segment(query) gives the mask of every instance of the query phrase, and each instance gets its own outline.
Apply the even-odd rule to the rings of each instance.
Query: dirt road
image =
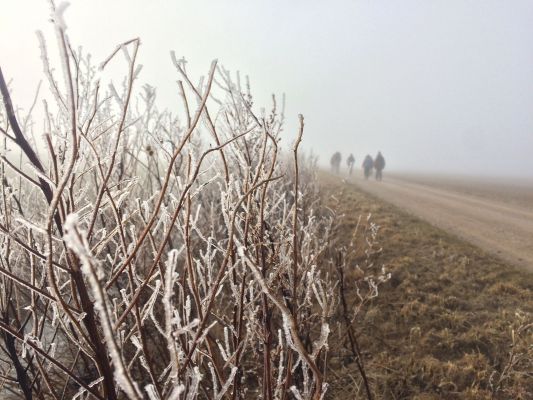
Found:
[[[508,261],[533,271],[533,210],[528,205],[529,196],[533,193],[533,187],[524,196],[525,188],[516,187],[515,193],[519,201],[508,201],[505,196],[497,196],[499,184],[474,185],[477,189],[469,193],[465,188],[469,187],[468,182],[461,185],[440,184],[438,179],[430,181],[409,177],[387,177],[383,182],[368,181],[358,178],[347,179],[347,181],[356,184],[364,190],[468,241]],[[505,195],[509,195],[509,185],[506,185]]]

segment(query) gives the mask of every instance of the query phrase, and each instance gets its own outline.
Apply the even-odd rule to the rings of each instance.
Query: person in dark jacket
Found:
[[[349,171],[349,175],[352,175],[352,173],[355,161],[355,156],[354,158],[353,154],[350,154],[348,158],[347,159],[347,163]]]
[[[375,176],[376,180],[381,181],[382,179],[382,172],[385,167],[385,159],[379,150],[373,163],[373,164],[376,171]]]
[[[335,152],[331,158],[330,163],[332,170],[332,172],[337,174],[340,172],[340,168],[342,157],[341,153],[339,152]]]
[[[365,179],[368,179],[372,171],[373,167],[373,160],[371,156],[367,154],[362,164],[363,172],[364,170],[364,175]]]

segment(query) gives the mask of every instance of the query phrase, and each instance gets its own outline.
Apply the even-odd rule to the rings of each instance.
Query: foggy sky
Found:
[[[72,0],[65,14],[69,35],[74,47],[80,45],[100,62],[119,42],[135,37],[141,37],[140,61],[144,66],[138,88],[145,82],[157,87],[160,107],[174,109],[181,106],[176,86],[177,77],[168,52],[174,50],[189,61],[188,70],[194,76],[205,74],[214,58],[227,68],[250,76],[257,103],[269,107],[271,93],[287,95],[285,149],[292,143],[297,126],[297,113],[305,114],[306,127],[302,147],[319,154],[322,161],[327,163],[332,152],[340,150],[345,157],[353,151],[358,166],[366,153],[384,152],[389,169],[458,172],[470,174],[533,176],[533,0],[395,0],[335,1],[283,0],[256,1],[248,0],[173,1],[119,0]],[[7,79],[13,78],[14,101],[25,110],[30,106],[38,81],[43,78],[35,30],[40,29],[47,34],[49,46],[55,49],[47,2],[43,0],[0,0],[2,4],[0,19],[0,64]]]

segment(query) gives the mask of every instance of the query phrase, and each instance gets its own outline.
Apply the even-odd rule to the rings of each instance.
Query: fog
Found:
[[[160,107],[174,109],[181,106],[176,84],[178,76],[171,63],[169,50],[187,58],[189,71],[198,76],[207,72],[211,60],[216,58],[227,68],[250,76],[257,103],[269,107],[271,94],[287,94],[286,129],[283,141],[286,149],[291,143],[297,130],[297,113],[304,113],[306,124],[303,149],[316,153],[325,164],[333,152],[339,150],[345,158],[352,152],[359,166],[365,154],[382,150],[390,170],[458,173],[480,175],[533,177],[533,1],[511,0],[329,1],[144,1],[137,0],[91,1],[73,0],[66,13],[69,34],[74,47],[81,45],[99,61],[106,57],[117,43],[133,37],[141,37],[140,61],[144,66],[138,87],[146,82],[157,88]],[[13,100],[26,111],[30,107],[42,71],[35,29],[51,32],[47,2],[38,0],[2,1],[0,48],[0,64],[7,79],[12,79]]]

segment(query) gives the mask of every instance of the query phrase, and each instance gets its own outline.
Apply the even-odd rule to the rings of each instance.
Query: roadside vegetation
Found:
[[[226,70],[214,61],[204,77],[189,75],[185,61],[172,53],[168,61],[176,67],[176,90],[183,107],[174,114],[157,109],[155,88],[139,85],[141,40],[132,39],[110,50],[109,57],[97,64],[68,40],[63,3],[51,11],[61,63],[60,71],[51,64],[47,40],[39,33],[45,77],[49,91],[24,113],[17,107],[7,80],[0,69],[2,149],[0,207],[0,388],[1,398],[50,399],[293,399],[323,399],[329,388],[329,348],[333,335],[350,335],[352,357],[359,362],[358,373],[367,397],[372,395],[351,324],[354,310],[340,307],[339,277],[343,274],[331,235],[338,223],[335,212],[324,205],[317,185],[315,159],[302,157],[298,152],[305,124],[301,115],[295,142],[283,152],[279,146],[284,124],[283,104],[274,97],[269,112],[255,105],[248,80]],[[382,270],[374,271],[370,265],[361,271],[357,313],[389,276]],[[107,75],[110,64],[125,71],[121,87],[113,83]],[[360,242],[371,249],[374,231],[364,231]],[[44,113],[44,125],[30,118],[35,106]]]
[[[347,243],[361,215],[372,215],[372,219],[379,228],[378,237],[381,250],[374,262],[385,265],[392,278],[380,288],[380,293],[356,318],[354,328],[363,352],[366,371],[377,399],[528,399],[533,397],[533,277],[531,273],[500,261],[478,249],[360,190],[356,186],[324,173],[321,178],[322,187],[339,214],[344,216],[336,236],[341,243]],[[337,380],[332,384],[331,398],[345,399],[362,398],[362,388],[354,373],[356,366],[350,358],[345,356],[342,348],[337,348],[339,357],[329,364]],[[359,278],[353,262],[345,273],[351,283]],[[356,297],[356,293],[348,288],[350,299]]]

